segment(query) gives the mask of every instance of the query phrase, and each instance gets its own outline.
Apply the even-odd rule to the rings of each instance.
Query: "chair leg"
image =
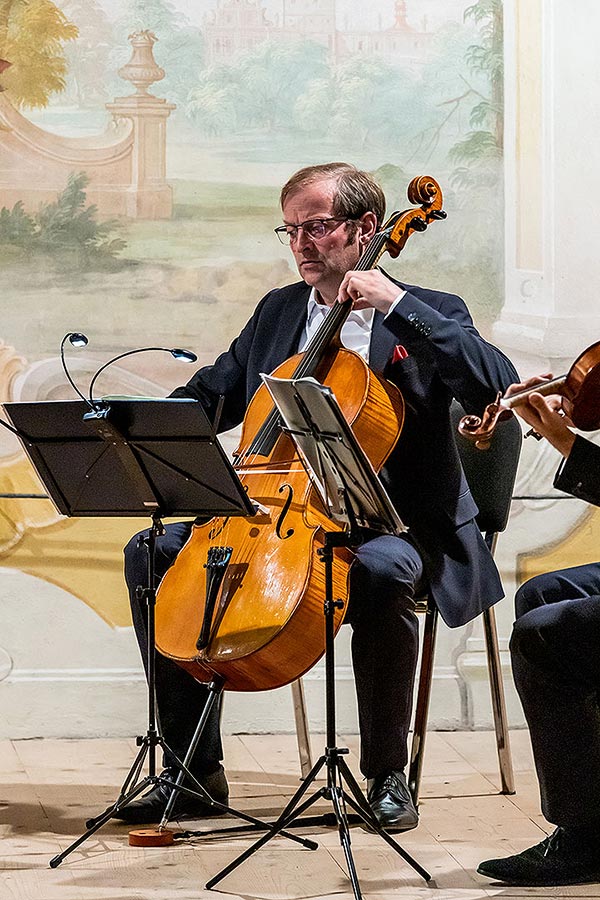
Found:
[[[515,794],[514,778],[504,692],[495,615],[493,608],[489,608],[483,612],[483,617],[492,704],[501,782],[501,794]]]
[[[409,769],[408,784],[414,803],[418,804],[422,768],[433,672],[433,661],[438,619],[438,610],[432,603],[428,603],[425,619],[421,660],[413,735],[411,750],[411,757]]]
[[[310,772],[313,766],[310,742],[310,737],[303,684],[302,679],[299,679],[291,684],[299,758],[302,777],[306,778]]]

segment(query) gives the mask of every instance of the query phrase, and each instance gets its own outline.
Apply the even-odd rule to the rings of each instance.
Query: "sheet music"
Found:
[[[262,378],[271,394],[285,424],[285,428],[294,441],[303,464],[328,513],[333,520],[351,528],[354,524],[385,533],[399,534],[407,531],[370,462],[345,419],[333,392],[313,378],[285,379],[263,374]]]

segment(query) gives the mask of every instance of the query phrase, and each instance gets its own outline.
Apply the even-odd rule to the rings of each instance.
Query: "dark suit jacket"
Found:
[[[474,520],[477,509],[462,472],[449,418],[450,403],[453,396],[469,411],[479,412],[519,376],[508,359],[479,335],[464,303],[459,297],[414,286],[399,285],[408,291],[390,315],[375,314],[370,345],[370,367],[398,385],[406,403],[406,420],[400,439],[380,476],[403,521],[408,525],[423,555],[431,593],[445,621],[453,627],[465,623],[504,596],[498,573]],[[185,386],[176,390],[172,395],[199,398],[210,416],[214,416],[220,394],[225,397],[220,426],[224,430],[241,423],[248,402],[261,383],[260,372],[270,372],[296,352],[305,322],[310,288],[303,282],[268,292],[239,336],[213,365],[200,369]],[[393,351],[396,345],[403,345],[409,356],[393,363]]]
[[[554,480],[554,486],[576,497],[595,505],[600,506],[600,447],[578,435],[567,459],[562,462]]]

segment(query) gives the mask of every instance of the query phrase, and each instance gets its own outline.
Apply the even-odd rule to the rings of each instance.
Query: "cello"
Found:
[[[278,415],[265,385],[260,386],[247,408],[234,467],[257,512],[248,518],[217,518],[192,527],[192,534],[161,581],[156,597],[156,648],[201,681],[211,681],[216,675],[225,689],[240,691],[267,690],[293,682],[311,668],[325,652],[325,640],[322,620],[325,574],[319,555],[327,531],[342,527],[330,520],[298,456],[291,438],[281,431]],[[383,466],[399,438],[404,416],[404,404],[399,389],[369,369],[361,356],[340,346],[339,334],[353,302],[335,303],[304,352],[291,357],[274,371],[276,378],[314,377],[332,389],[346,418],[376,472]],[[439,184],[427,175],[412,180],[407,191],[409,201],[420,206],[394,213],[369,242],[355,269],[373,269],[386,251],[395,259],[412,233],[425,230],[432,221],[445,218]],[[344,599],[335,616],[335,630],[342,625],[347,601],[349,568],[354,555],[343,546],[334,552],[332,579],[334,596]]]

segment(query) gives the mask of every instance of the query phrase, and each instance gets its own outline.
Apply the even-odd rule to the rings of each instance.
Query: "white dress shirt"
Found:
[[[371,308],[361,310],[352,310],[343,325],[340,334],[340,338],[344,347],[357,353],[368,363],[371,332],[375,309]],[[297,351],[302,352],[316,332],[329,312],[331,307],[317,301],[315,288],[312,288],[308,303],[306,324]]]
[[[343,325],[340,334],[341,343],[344,347],[357,353],[368,363],[371,334],[375,310],[371,307],[351,311]],[[298,353],[303,351],[322,323],[331,308],[325,304],[318,302],[316,298],[317,290],[313,287],[311,291],[308,303],[306,324],[298,348]],[[395,307],[404,295],[406,291],[401,291],[389,310],[388,315]]]

